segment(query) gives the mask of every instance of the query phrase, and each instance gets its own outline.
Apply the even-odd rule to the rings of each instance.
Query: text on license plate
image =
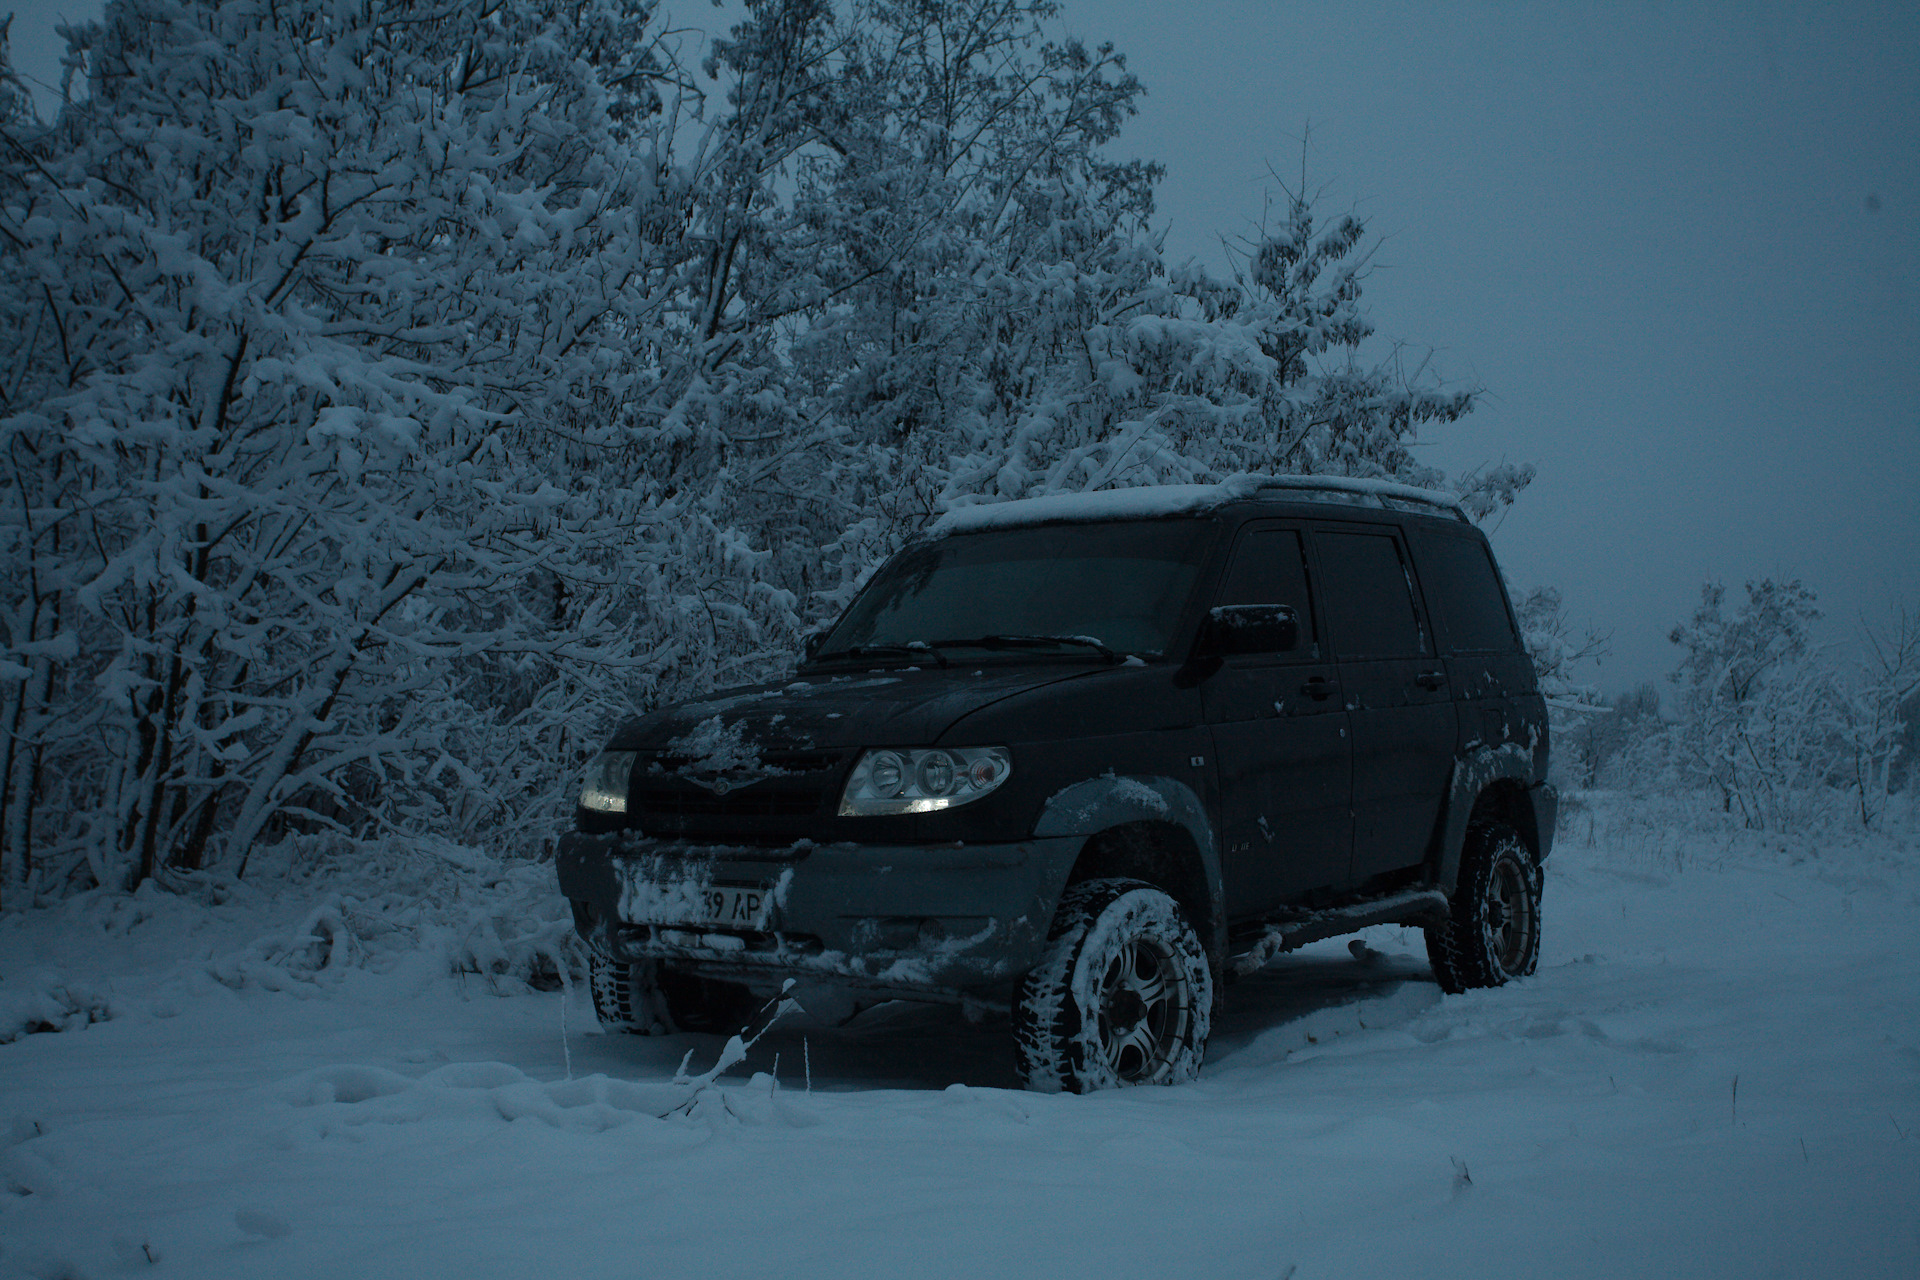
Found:
[[[764,929],[769,912],[771,895],[769,890],[758,888],[715,886],[700,891],[701,905],[704,913],[699,923],[723,925],[751,929]]]

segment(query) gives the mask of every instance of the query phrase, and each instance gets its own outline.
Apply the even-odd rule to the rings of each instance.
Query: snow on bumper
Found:
[[[570,834],[562,838],[556,861],[561,890],[573,903],[580,934],[605,952],[634,959],[670,959],[707,974],[817,979],[899,994],[949,995],[1008,986],[1036,962],[1080,839],[1069,837],[1030,840],[1012,844],[883,846],[799,843],[782,847],[697,845],[648,839],[631,833]],[[736,889],[760,894],[757,916],[743,927],[713,918],[715,901],[739,901]]]

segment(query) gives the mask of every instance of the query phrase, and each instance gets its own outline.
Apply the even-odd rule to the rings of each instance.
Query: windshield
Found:
[[[883,568],[820,645],[819,657],[901,646],[967,647],[967,642],[985,640],[984,649],[1010,649],[1008,642],[1063,638],[1060,649],[1098,656],[1102,646],[1118,653],[1155,656],[1165,652],[1195,583],[1212,524],[1202,520],[1157,520],[1144,522],[1072,524],[994,530],[952,536],[908,548]]]

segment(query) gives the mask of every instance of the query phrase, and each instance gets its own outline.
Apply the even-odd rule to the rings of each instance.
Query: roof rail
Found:
[[[1466,522],[1468,518],[1457,495],[1383,480],[1321,475],[1288,475],[1284,476],[1247,476],[1255,492],[1285,491],[1307,499],[1372,499],[1375,504],[1386,508],[1406,510],[1444,511]]]

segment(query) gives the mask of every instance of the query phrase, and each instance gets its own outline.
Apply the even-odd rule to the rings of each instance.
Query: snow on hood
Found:
[[[715,762],[743,769],[766,768],[758,759],[763,750],[805,750],[879,744],[928,745],[961,718],[1003,699],[1049,684],[1112,669],[1079,665],[1003,667],[957,665],[950,669],[899,669],[882,674],[834,675],[818,674],[736,690],[663,708],[620,728],[608,749],[653,749],[695,757],[689,768],[700,773]],[[726,767],[713,771],[733,777]]]
[[[749,738],[748,725],[741,721],[727,722],[718,712],[695,725],[685,734],[666,743],[663,750],[669,756],[685,760],[674,772],[697,785],[711,789],[724,777],[730,786],[783,775],[784,771],[769,765],[761,758],[760,743]],[[627,919],[641,919],[635,916],[623,916]]]

